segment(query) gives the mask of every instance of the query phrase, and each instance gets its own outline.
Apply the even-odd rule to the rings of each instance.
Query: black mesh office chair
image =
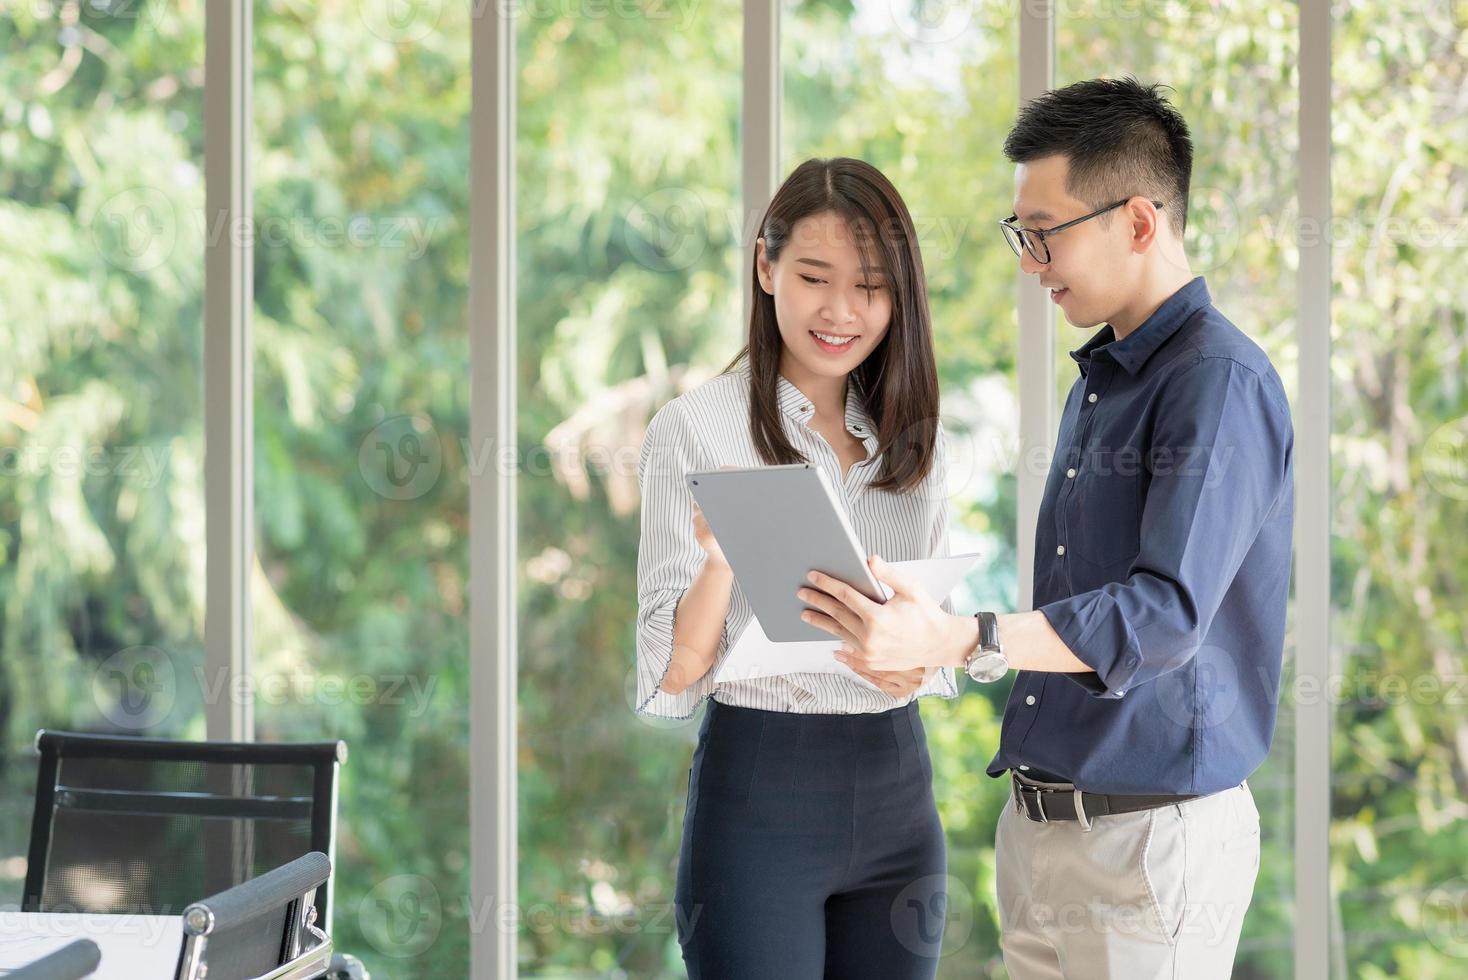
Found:
[[[83,980],[93,974],[100,962],[100,951],[96,943],[87,939],[79,939],[33,962],[4,974],[7,980]]]
[[[220,892],[314,850],[333,855],[338,768],[347,754],[344,742],[294,744],[194,742],[42,731],[35,738],[40,760],[23,903],[24,911],[80,911],[110,913],[176,914],[201,896]],[[328,922],[329,889],[316,897],[317,912]]]
[[[314,926],[317,917],[311,899],[329,880],[331,865],[324,853],[313,852],[211,897],[190,904],[183,914],[183,940],[175,980],[304,980],[323,976],[332,961],[331,938]]]
[[[219,893],[314,850],[334,857],[338,773],[347,756],[345,742],[295,743],[192,742],[41,730],[35,738],[40,760],[23,903],[24,911],[79,911],[109,913],[177,914],[201,896]],[[313,904],[329,931],[331,879],[320,885]],[[362,976],[360,965],[347,958],[336,966]]]

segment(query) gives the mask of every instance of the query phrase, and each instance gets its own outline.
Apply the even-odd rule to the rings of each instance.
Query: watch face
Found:
[[[974,658],[968,666],[967,672],[973,679],[982,683],[992,683],[1002,678],[1008,673],[1009,667],[1007,659],[1001,652],[991,652]]]

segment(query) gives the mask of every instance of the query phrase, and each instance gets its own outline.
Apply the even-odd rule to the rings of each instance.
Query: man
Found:
[[[1214,307],[1203,277],[1192,277],[1183,245],[1192,154],[1187,125],[1158,89],[1130,79],[1085,81],[1044,95],[1025,106],[1004,147],[1016,167],[1015,213],[1002,227],[1025,272],[1038,276],[1073,326],[1102,328],[1072,355],[1080,370],[1063,412],[1036,533],[1035,611],[1011,615],[949,616],[918,586],[873,555],[872,568],[897,594],[881,606],[818,573],[800,596],[816,608],[806,616],[845,642],[838,658],[864,671],[960,664],[981,681],[1018,669],[990,776],[1010,775],[1013,799],[996,828],[996,862],[1004,960],[1012,978],[1228,978],[1258,868],[1260,823],[1245,780],[1267,755],[1274,730],[1290,572],[1293,506],[1291,421],[1282,385],[1265,354]]]

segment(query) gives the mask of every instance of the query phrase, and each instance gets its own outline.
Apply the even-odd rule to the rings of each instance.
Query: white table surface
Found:
[[[0,910],[0,977],[78,939],[91,939],[101,950],[101,967],[91,976],[97,980],[173,980],[182,942],[182,920],[180,916],[134,915],[111,915],[91,913],[36,913]]]

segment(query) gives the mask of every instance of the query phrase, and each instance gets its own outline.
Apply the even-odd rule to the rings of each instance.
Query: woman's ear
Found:
[[[767,294],[773,295],[774,290],[772,266],[768,259],[764,239],[760,238],[756,243],[756,267],[759,284]]]

